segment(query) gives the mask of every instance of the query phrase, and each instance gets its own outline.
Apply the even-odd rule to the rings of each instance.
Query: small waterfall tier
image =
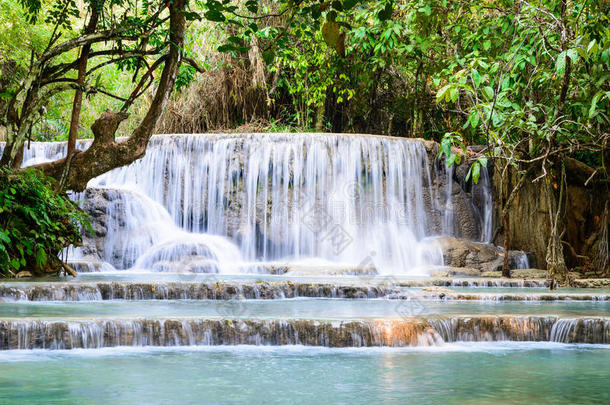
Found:
[[[604,292],[577,293],[573,292],[500,292],[465,292],[437,287],[450,284],[445,280],[430,280],[437,286],[420,289],[401,287],[399,281],[387,279],[374,283],[334,283],[295,281],[252,282],[219,280],[202,282],[146,282],[104,281],[81,283],[64,282],[34,283],[0,283],[0,302],[35,301],[90,301],[113,300],[263,300],[299,298],[327,298],[360,299],[384,298],[401,300],[490,301],[610,301],[610,293]],[[408,282],[407,286],[422,287],[418,282]],[[511,284],[498,284],[507,286]],[[529,284],[535,286],[540,284]]]
[[[251,319],[146,319],[58,321],[54,320],[0,320],[0,350],[45,348],[50,349],[96,348],[120,346],[175,346],[248,344],[253,345],[301,345],[335,347],[406,346],[433,346],[449,342],[548,341],[564,343],[587,343],[604,344],[610,342],[610,320],[606,318],[558,318],[554,316],[460,316],[444,318],[409,318],[399,319],[330,321],[299,319],[271,320]]]
[[[116,169],[90,181],[88,190],[82,195],[75,196],[92,215],[95,233],[84,248],[72,253],[72,258],[97,259],[120,269],[141,269],[175,272],[234,272],[250,263],[314,261],[375,268],[385,274],[426,275],[428,266],[443,264],[443,252],[431,238],[438,236],[456,236],[487,243],[490,239],[492,208],[489,176],[485,168],[480,183],[467,192],[456,180],[453,168],[449,169],[437,157],[436,144],[427,141],[375,136],[301,133],[297,134],[202,134],[154,136],[144,157],[128,166]],[[33,143],[24,156],[25,165],[63,157],[65,145],[59,143]],[[83,140],[78,146],[84,150],[90,143]]]

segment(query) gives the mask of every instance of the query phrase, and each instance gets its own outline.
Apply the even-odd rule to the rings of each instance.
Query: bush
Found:
[[[57,272],[61,269],[61,263],[58,256],[61,250],[72,244],[78,245],[81,241],[80,226],[90,227],[86,213],[82,210],[64,194],[59,194],[54,191],[50,179],[33,169],[16,172],[6,169],[0,169],[0,273],[8,276],[22,270],[27,270],[35,274]]]

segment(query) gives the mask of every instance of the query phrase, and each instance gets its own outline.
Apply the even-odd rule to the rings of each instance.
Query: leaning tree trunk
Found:
[[[170,5],[169,50],[164,57],[164,66],[154,98],[146,115],[128,139],[121,142],[115,142],[115,134],[120,123],[127,118],[127,114],[120,112],[112,112],[108,110],[97,119],[92,126],[94,139],[90,147],[85,151],[76,151],[62,159],[34,166],[48,176],[52,177],[58,181],[57,189],[80,191],[84,190],[89,180],[111,170],[131,163],[145,154],[146,148],[174,86],[179,66],[181,62],[186,22],[184,12],[185,0],[176,0]]]

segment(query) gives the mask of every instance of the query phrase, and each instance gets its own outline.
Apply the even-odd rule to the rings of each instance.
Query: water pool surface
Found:
[[[141,317],[151,318],[178,317],[210,317],[221,316],[271,319],[279,318],[328,319],[397,318],[408,316],[443,315],[553,315],[572,317],[587,316],[610,316],[610,301],[558,301],[552,302],[536,301],[532,302],[492,301],[446,301],[371,299],[298,299],[258,300],[231,300],[227,301],[209,300],[188,301],[170,300],[125,301],[121,300],[65,302],[61,301],[45,302],[31,302],[25,301],[0,303],[0,318],[30,318],[61,319],[84,318],[109,319]]]
[[[383,349],[332,349],[285,346],[263,348],[246,346],[191,348],[123,348],[64,351],[9,351],[0,353],[0,403],[91,404],[125,403],[170,404],[270,404],[274,403],[383,404],[606,404],[610,402],[610,386],[608,382],[608,365],[610,361],[610,346],[570,345],[547,343],[500,343],[447,344],[441,348]]]

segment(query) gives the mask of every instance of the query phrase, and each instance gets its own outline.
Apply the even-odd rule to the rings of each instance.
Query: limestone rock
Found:
[[[372,267],[343,266],[333,265],[302,265],[292,264],[288,267],[288,271],[284,274],[294,276],[323,276],[346,275],[351,275],[368,276],[377,275],[378,273],[376,269]]]
[[[482,243],[460,238],[448,237],[442,237],[433,239],[440,247],[443,253],[444,265],[451,268],[442,270],[452,275],[460,274],[465,275],[480,275],[480,272],[497,271],[502,269],[504,258],[504,253],[502,249],[490,244]],[[523,256],[523,252],[509,251],[509,262],[511,268],[516,267],[518,258]],[[454,269],[459,267],[461,270]]]
[[[435,272],[430,275],[433,277],[443,277],[448,278],[456,276],[464,276],[468,277],[475,276],[480,276],[482,272],[478,269],[469,267],[443,267],[442,271]]]

